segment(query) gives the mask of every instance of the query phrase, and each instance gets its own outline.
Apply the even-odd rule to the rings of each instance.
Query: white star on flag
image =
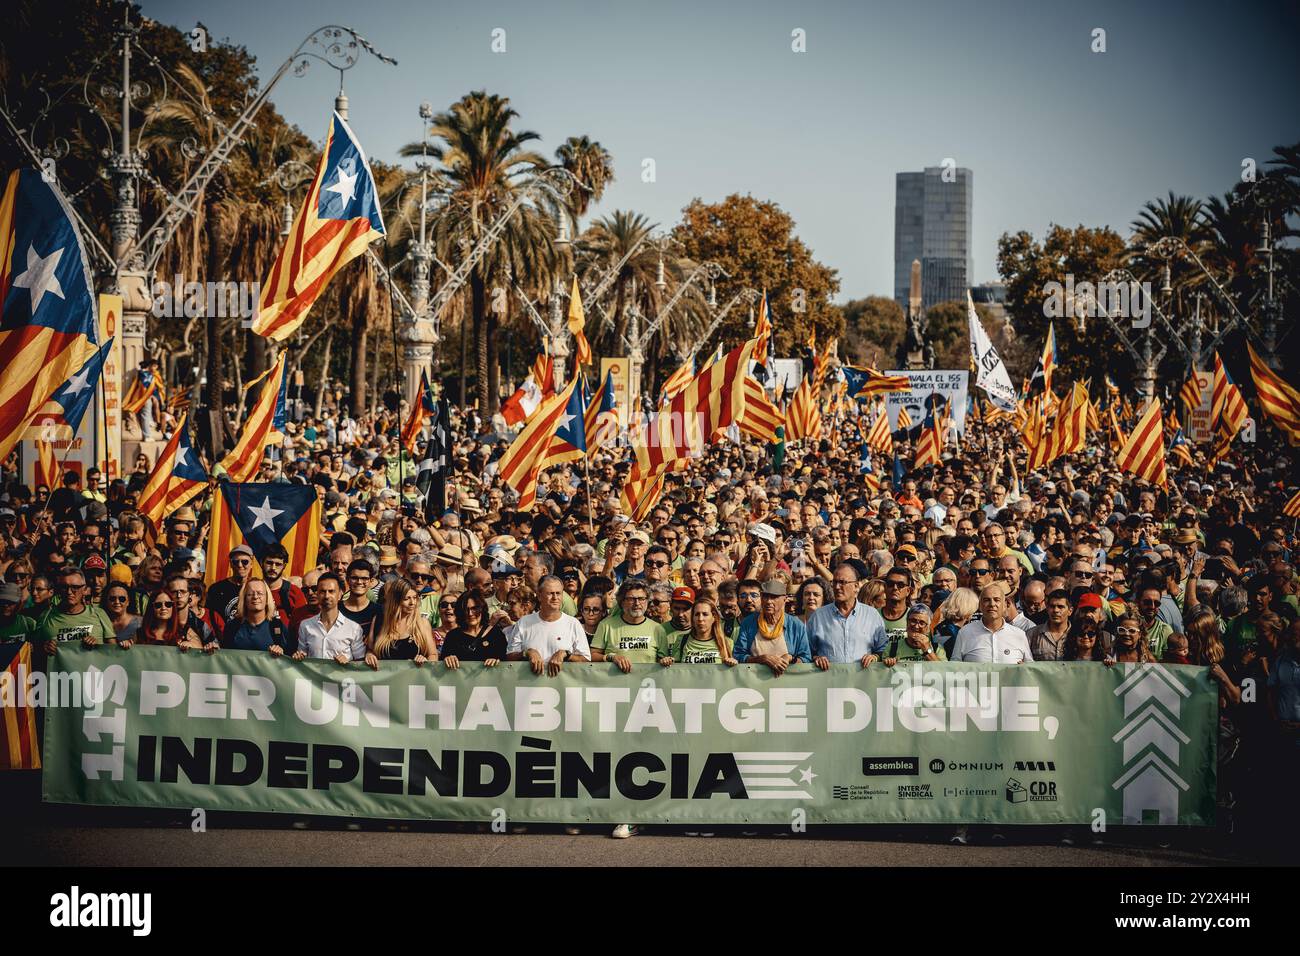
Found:
[[[568,413],[566,408],[566,412],[561,415],[558,423],[557,431],[562,430],[567,430],[570,423],[576,416],[570,413]]]
[[[810,767],[800,770],[800,783],[812,783],[813,779],[818,776]]]
[[[358,172],[347,173],[340,167],[337,183],[326,188],[326,191],[337,193],[345,203],[351,202],[355,195],[355,188]]]
[[[174,460],[174,467],[187,465],[187,457],[189,449],[178,445]]]
[[[70,379],[65,387],[65,396],[70,397],[89,387],[89,368],[84,368]]]
[[[66,298],[55,272],[65,249],[61,248],[54,250],[48,257],[41,257],[36,251],[33,245],[29,245],[27,256],[27,269],[13,279],[13,286],[28,289],[31,297],[31,314],[35,314],[45,294],[49,291],[62,299]]]
[[[274,509],[269,506],[269,496],[267,496],[260,507],[249,507],[249,511],[257,517],[249,532],[263,525],[274,531],[274,526],[273,522],[275,517],[284,513],[284,509]]]

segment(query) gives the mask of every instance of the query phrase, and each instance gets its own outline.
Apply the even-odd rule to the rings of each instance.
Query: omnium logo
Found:
[[[933,758],[929,764],[929,770],[935,774],[942,774],[945,770],[956,772],[1003,771],[1004,767],[1003,761],[961,761],[945,760],[941,758]],[[1021,769],[1018,764],[1016,769]]]
[[[84,893],[74,884],[68,893],[56,893],[51,898],[50,925],[54,927],[131,927],[134,937],[148,936],[151,931],[151,894],[146,892],[122,893]]]
[[[749,799],[791,799],[812,800],[814,796],[803,787],[812,783],[818,775],[813,770],[809,761],[813,752],[739,752],[734,754],[737,768]]]

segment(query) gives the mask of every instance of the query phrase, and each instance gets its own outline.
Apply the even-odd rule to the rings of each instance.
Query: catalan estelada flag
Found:
[[[57,390],[51,398],[33,417],[27,432],[27,437],[47,439],[51,436],[71,440],[75,437],[86,412],[95,396],[105,360],[113,344],[111,340],[94,353],[68,381]]]
[[[862,368],[846,365],[842,367],[848,387],[847,391],[849,398],[866,398],[880,394],[897,391],[906,392],[910,391],[910,381],[906,375],[888,376],[874,368]]]
[[[245,420],[239,439],[220,464],[230,481],[243,482],[255,476],[261,466],[265,450],[282,442],[286,414],[287,378],[284,373],[287,351],[281,351],[273,367],[245,386],[246,392],[262,382],[262,388],[256,403]]]
[[[280,482],[238,483],[222,481],[214,499],[208,541],[205,581],[209,585],[230,576],[229,553],[236,545],[247,544],[253,551],[256,559],[253,574],[261,578],[260,560],[272,544],[281,544],[289,552],[284,577],[299,577],[317,566],[322,516],[322,507],[314,487]]]
[[[206,486],[208,476],[191,444],[187,424],[187,414],[183,414],[171,438],[164,447],[138,499],[138,511],[158,529],[168,516],[181,507]]]
[[[1184,466],[1189,468],[1194,467],[1194,461],[1192,457],[1190,445],[1180,427],[1173,436],[1168,452]]]
[[[166,400],[165,391],[160,376],[150,370],[142,369],[137,369],[129,387],[122,399],[122,407],[125,412],[136,414],[142,410],[152,395],[158,394],[161,400]]]
[[[1168,486],[1162,423],[1163,412],[1158,398],[1153,397],[1129,435],[1116,458],[1119,468],[1162,487]]]
[[[28,686],[32,671],[32,644],[28,642],[0,644],[0,695],[0,770],[41,769],[41,761],[36,722],[35,709],[28,705]]]
[[[332,116],[317,174],[311,185],[289,235],[261,289],[258,313],[251,326],[254,332],[280,342],[296,331],[332,277],[385,233],[376,185],[362,148],[345,121],[336,111]]]
[[[51,491],[62,486],[58,459],[54,446],[54,442],[38,439],[33,442],[36,454],[33,471],[33,487],[44,485]]]
[[[584,430],[588,457],[593,456],[600,447],[616,437],[618,425],[617,410],[613,377],[611,370],[602,385],[588,403],[584,415]]]
[[[1272,370],[1248,343],[1252,376],[1256,386],[1258,400],[1264,411],[1277,427],[1294,442],[1300,442],[1300,393]]]
[[[938,466],[941,462],[941,454],[942,442],[933,408],[927,414],[923,422],[914,455],[913,468],[918,469],[928,466]]]
[[[422,433],[426,421],[434,416],[437,406],[426,372],[422,368],[419,392],[409,412],[408,420],[404,423],[401,439],[402,446],[413,456],[416,452],[416,443]]]
[[[586,442],[585,414],[590,401],[590,395],[586,386],[585,379],[581,379],[577,388],[571,390],[566,407],[559,416],[553,438],[541,464],[541,468],[548,468],[553,465],[571,461],[579,461],[586,456],[587,449]]]
[[[1054,331],[1054,323],[1049,323],[1049,332],[1038,364],[1029,383],[1030,388],[1039,379],[1043,379],[1044,392],[1050,394],[1052,390],[1052,383],[1053,371],[1057,363],[1056,341]]]
[[[33,169],[22,169],[10,174],[0,205],[0,421],[0,462],[9,456],[34,414],[81,368],[97,349],[96,302],[88,262],[70,211],[63,197]]]

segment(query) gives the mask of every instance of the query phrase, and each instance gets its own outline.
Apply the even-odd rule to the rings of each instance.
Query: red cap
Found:
[[[694,604],[696,595],[692,588],[685,586],[681,586],[674,589],[672,593],[672,601],[682,601]]]
[[[83,563],[83,569],[106,570],[107,566],[103,557],[97,554],[92,554],[87,557]]]
[[[1077,603],[1077,608],[1094,608],[1100,610],[1103,606],[1102,598],[1097,594],[1093,592],[1088,592],[1080,596]]]

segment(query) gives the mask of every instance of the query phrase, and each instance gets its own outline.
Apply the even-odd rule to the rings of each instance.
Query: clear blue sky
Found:
[[[520,114],[519,127],[539,132],[547,155],[568,135],[590,135],[614,154],[616,179],[595,212],[630,207],[669,227],[694,196],[713,202],[735,191],[773,200],[791,214],[814,256],[839,271],[842,299],[892,292],[894,173],[939,164],[948,156],[974,171],[973,280],[994,279],[997,236],[1023,227],[1040,237],[1050,223],[1112,225],[1124,234],[1141,204],[1170,190],[1202,197],[1225,192],[1239,176],[1243,156],[1263,163],[1275,145],[1300,141],[1300,8],[1289,2],[1179,3],[970,2],[775,2],[769,0],[473,2],[302,0],[144,0],[144,14],[187,30],[201,19],[217,37],[248,47],[265,79],[311,29],[331,22],[351,26],[400,63],[395,68],[367,56],[345,77],[353,127],[370,155],[394,163],[398,146],[419,137],[418,103],[426,99],[440,110],[473,88],[508,96]],[[285,77],[272,97],[283,114],[315,140],[323,136],[338,77],[318,62],[304,78]],[[1107,53],[1091,53],[1091,31],[1105,28]],[[791,52],[791,30],[806,30],[807,53]],[[657,182],[641,182],[641,161],[655,158]],[[491,52],[491,32],[506,30],[507,53]]]

